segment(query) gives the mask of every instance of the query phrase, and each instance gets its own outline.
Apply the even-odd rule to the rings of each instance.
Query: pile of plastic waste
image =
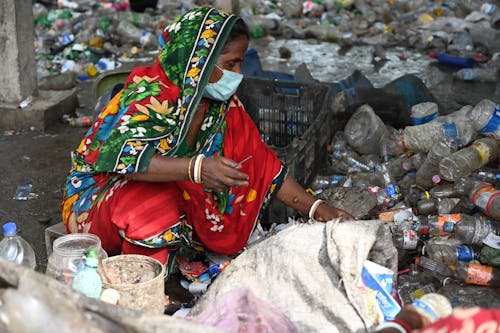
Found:
[[[457,78],[468,80],[481,80],[490,82],[496,80],[496,72],[490,70],[492,55],[500,50],[499,40],[500,12],[495,5],[478,0],[446,2],[442,1],[356,0],[274,1],[240,0],[239,5],[239,14],[248,24],[253,38],[258,39],[263,37],[304,39],[308,38],[339,43],[344,46],[361,45],[378,45],[379,49],[378,59],[384,59],[384,47],[399,46],[426,52],[440,61],[476,70],[465,70],[456,74]],[[216,1],[160,1],[155,8],[148,8],[143,12],[131,11],[128,2],[116,0],[100,1],[95,0],[77,1],[39,1],[33,4],[37,59],[39,80],[50,75],[62,73],[75,73],[72,79],[86,80],[106,71],[119,67],[122,63],[153,60],[158,51],[158,37],[164,27],[181,13],[195,6],[206,5],[221,5]],[[402,51],[401,57],[408,56]]]
[[[439,115],[437,104],[430,102],[415,105],[410,109],[413,125],[398,129],[388,125],[367,105],[363,105],[351,116],[343,131],[336,132],[331,144],[329,175],[318,175],[310,188],[320,197],[327,199],[331,204],[346,210],[359,219],[379,218],[390,224],[395,245],[399,253],[399,295],[404,303],[409,303],[424,294],[437,291],[449,297],[454,306],[499,306],[498,294],[491,289],[500,287],[500,191],[496,187],[500,179],[498,118],[500,114],[500,107],[490,100],[484,100],[474,106],[466,106],[448,115]],[[354,196],[358,200],[346,201],[341,199]]]

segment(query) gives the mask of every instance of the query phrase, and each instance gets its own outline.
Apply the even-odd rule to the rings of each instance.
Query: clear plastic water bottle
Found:
[[[498,234],[500,230],[500,226],[498,226],[498,223],[487,218],[479,215],[473,216],[464,215],[463,220],[458,223],[454,225],[453,236],[461,241],[465,244],[476,245],[481,245],[483,241],[488,235],[490,233]]]
[[[313,180],[310,186],[311,189],[316,190],[322,189],[326,189],[332,186],[335,186],[342,182],[345,178],[345,176],[343,175],[339,175],[333,174],[335,175],[317,175]]]
[[[499,183],[500,179],[500,171],[498,170],[480,170],[471,174],[472,178],[485,182],[489,183],[493,185],[497,185]]]
[[[463,68],[452,74],[455,79],[463,81],[471,81],[486,82],[495,83],[498,78],[497,71],[492,69],[482,68]]]
[[[466,193],[469,199],[486,214],[496,220],[500,220],[500,191],[495,188],[492,184],[484,182],[471,179],[462,178],[460,181],[457,181],[455,186]]]
[[[26,266],[34,270],[36,267],[36,260],[34,251],[30,244],[17,233],[17,226],[15,222],[6,222],[2,227],[4,238],[0,242],[0,256],[9,261],[11,261],[17,264]]]
[[[404,141],[405,147],[414,151],[421,151],[428,152],[435,146],[437,141],[444,139],[445,137],[449,137],[455,140],[459,146],[466,146],[477,136],[477,132],[467,119],[457,120],[448,122],[432,121],[421,125],[404,127]]]
[[[423,250],[424,254],[433,260],[438,261],[450,266],[455,264],[459,261],[469,262],[475,259],[477,259],[478,255],[470,245],[460,245],[458,246],[442,244],[425,244]]]
[[[411,117],[413,125],[419,125],[430,122],[435,119],[439,116],[438,105],[432,102],[427,102],[423,103],[417,104],[411,107]]]
[[[377,172],[380,177],[380,179],[389,199],[394,203],[400,201],[403,197],[399,186],[396,181],[394,177],[390,172],[386,164],[384,163],[379,166]]]
[[[492,100],[484,99],[479,102],[473,109],[471,109],[467,116],[471,121],[475,129],[485,135],[493,137],[498,140],[500,139],[500,106],[491,101]]]
[[[439,175],[444,179],[450,181],[455,181],[472,173],[472,172],[497,159],[498,153],[498,146],[496,140],[491,138],[482,138],[474,141],[470,146],[463,148],[449,156],[445,157],[440,161],[439,168]]]
[[[383,137],[388,136],[388,132],[384,123],[381,118],[377,116],[373,109],[368,105],[365,104],[358,108],[348,121],[344,129],[344,134],[347,142],[351,146],[359,153],[364,154],[379,153],[380,147],[380,142]]]
[[[435,287],[431,284],[425,284],[425,277],[423,272],[420,272],[418,266],[415,264],[411,264],[409,270],[408,274],[403,274],[398,276],[398,284],[397,291],[400,298],[404,305],[410,304],[418,298],[419,298],[426,294],[435,292]]]
[[[439,164],[441,160],[445,157],[450,155],[457,150],[457,144],[455,140],[449,137],[445,137],[440,140],[434,143],[434,147],[431,149],[423,163],[417,171],[416,174],[416,183],[425,189],[429,189],[433,185],[432,181],[432,177],[439,173]]]

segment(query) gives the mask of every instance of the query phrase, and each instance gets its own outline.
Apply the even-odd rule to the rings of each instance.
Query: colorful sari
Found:
[[[284,180],[287,171],[271,149],[262,142],[259,132],[237,97],[225,102],[201,99],[209,76],[237,18],[229,13],[208,8],[198,8],[188,12],[166,27],[160,38],[162,50],[152,67],[140,67],[133,70],[121,91],[113,98],[88,131],[78,148],[72,154],[72,168],[67,179],[65,195],[62,206],[62,215],[68,232],[91,232],[100,236],[104,249],[110,253],[137,253],[151,255],[166,263],[169,251],[184,243],[194,246],[200,245],[213,252],[228,255],[236,254],[243,249],[272,197]],[[191,157],[201,153],[208,157],[217,155],[226,157],[238,162],[252,155],[250,160],[240,169],[251,177],[247,188],[230,188],[223,192],[214,192],[188,181],[160,183],[141,182],[125,179],[124,174],[146,171],[154,154],[170,157]],[[200,101],[205,105],[206,115],[193,147],[186,145],[186,134]]]

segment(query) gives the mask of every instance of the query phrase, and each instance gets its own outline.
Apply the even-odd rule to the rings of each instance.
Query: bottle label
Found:
[[[468,262],[474,259],[474,252],[471,246],[467,245],[460,245],[462,246],[457,246],[456,250],[457,252],[457,258],[459,261],[463,261]]]
[[[478,72],[477,69],[469,68],[464,68],[463,70],[462,68],[463,80],[466,81],[472,81],[476,80],[478,76]]]
[[[442,236],[447,236],[451,235],[454,231],[455,224],[460,222],[461,220],[461,215],[459,214],[443,214],[438,216],[439,235]]]
[[[479,141],[472,144],[471,147],[475,149],[480,156],[481,158],[482,164],[486,164],[490,159],[491,155],[491,151],[489,146],[483,142],[479,142]]]
[[[468,267],[466,279],[466,284],[472,284],[485,286],[489,286],[489,283],[492,278],[493,272],[493,267],[478,264],[470,263]]]
[[[438,114],[440,113],[436,112],[429,115],[422,117],[412,117],[412,124],[415,125],[420,125],[431,121],[435,119],[440,115]]]
[[[457,143],[457,147],[460,148],[461,146],[459,139],[458,131],[456,126],[455,123],[451,122],[447,122],[443,124],[443,134],[447,137],[453,138],[456,143]]]
[[[500,139],[500,105],[496,105],[490,119],[483,129],[482,128],[481,133],[492,137],[496,139]]]
[[[496,190],[494,186],[490,184],[487,184],[477,190],[474,194],[472,198],[472,202],[477,206],[484,210],[490,216],[490,208],[492,201],[500,195],[500,191]]]
[[[484,3],[481,7],[481,12],[483,13],[491,16],[494,13],[496,9],[496,5],[488,3]]]
[[[417,242],[418,236],[417,238],[417,233],[415,230],[409,229],[411,230],[404,230],[403,237],[403,249],[412,250],[417,248]]]
[[[388,196],[390,198],[400,199],[402,196],[400,189],[398,185],[393,184],[386,187],[386,189],[385,189]]]
[[[412,304],[416,309],[421,311],[432,318],[433,322],[434,321],[440,318],[439,317],[431,307],[425,302],[419,299],[416,299]]]

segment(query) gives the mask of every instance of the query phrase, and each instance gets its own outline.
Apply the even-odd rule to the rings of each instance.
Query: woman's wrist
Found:
[[[310,207],[308,213],[308,215],[309,219],[314,220],[315,218],[315,214],[319,206],[324,203],[324,200],[318,199],[313,202],[313,203]]]

